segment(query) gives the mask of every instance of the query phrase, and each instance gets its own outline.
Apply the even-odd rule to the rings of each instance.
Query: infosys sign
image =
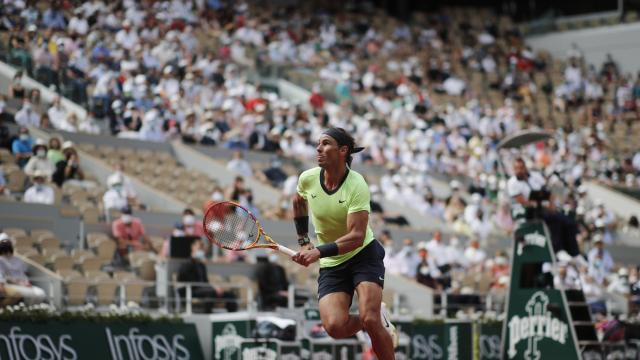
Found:
[[[62,360],[89,359],[122,360],[126,359],[143,360],[151,359],[166,360],[204,359],[194,324],[103,324],[76,322],[45,322],[43,323],[0,323],[0,359],[19,360]]]

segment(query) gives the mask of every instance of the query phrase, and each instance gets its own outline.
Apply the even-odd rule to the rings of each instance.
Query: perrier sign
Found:
[[[559,359],[567,360],[579,359],[576,338],[565,295],[559,290],[553,289],[553,285],[547,283],[540,270],[544,262],[555,266],[555,257],[553,253],[547,228],[540,220],[523,223],[516,231],[511,261],[512,269],[509,294],[507,302],[507,320],[503,323],[502,338],[502,359],[524,359],[528,360]]]

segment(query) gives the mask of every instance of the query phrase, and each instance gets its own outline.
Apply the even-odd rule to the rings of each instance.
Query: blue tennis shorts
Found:
[[[361,282],[366,281],[378,284],[383,288],[384,284],[385,270],[383,261],[385,254],[385,250],[378,241],[374,239],[357,254],[348,260],[336,266],[320,268],[318,280],[318,295],[320,299],[325,295],[337,292],[345,292],[353,297],[354,291],[357,285]]]

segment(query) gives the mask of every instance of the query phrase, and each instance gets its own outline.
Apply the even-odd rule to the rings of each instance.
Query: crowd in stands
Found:
[[[348,129],[367,150],[354,161],[387,168],[387,173],[371,184],[372,202],[379,207],[384,199],[408,204],[426,217],[443,221],[455,234],[445,246],[439,234],[428,242],[405,240],[401,251],[388,250],[387,268],[440,290],[465,291],[456,271],[488,275],[487,289],[505,289],[506,254],[487,255],[483,249],[492,236],[509,234],[514,229],[506,177],[500,175],[498,141],[523,129],[541,127],[553,133],[551,142],[533,144],[519,152],[531,168],[543,169],[551,186],[565,182],[556,207],[578,218],[580,244],[590,263],[576,270],[583,285],[592,280],[602,288],[616,276],[592,251],[613,242],[622,222],[638,233],[638,219],[619,219],[599,201],[588,201],[583,183],[588,179],[630,187],[640,187],[640,151],[619,146],[620,132],[634,134],[640,109],[640,77],[622,72],[611,57],[599,67],[586,63],[578,47],[571,48],[566,59],[556,59],[527,47],[517,29],[508,19],[485,12],[468,21],[457,12],[433,14],[407,24],[367,7],[339,14],[265,5],[259,8],[240,1],[227,6],[217,2],[147,1],[118,1],[110,3],[94,0],[77,7],[53,0],[43,12],[30,2],[7,4],[0,26],[7,34],[5,60],[22,70],[13,78],[7,98],[22,101],[13,119],[20,125],[77,132],[106,132],[118,137],[157,141],[179,140],[237,150],[226,168],[239,176],[228,189],[213,188],[211,200],[234,199],[258,215],[288,220],[298,174],[284,171],[280,157],[310,160],[315,155],[315,139],[328,124]],[[53,204],[55,188],[69,182],[85,188],[95,186],[86,180],[73,144],[52,139],[47,144],[31,137],[25,127],[11,146],[17,163],[31,179],[23,201]],[[142,207],[122,167],[109,177],[101,202],[107,220],[112,209],[123,213],[113,221],[113,236],[118,239],[118,253],[125,254],[129,247],[151,249],[142,224],[137,225],[129,210]],[[247,63],[312,70],[309,104],[294,104],[247,81],[243,68]],[[255,178],[283,190],[279,207],[259,210],[244,179]],[[24,87],[24,73],[90,111],[83,119],[62,104],[60,96],[45,105],[38,90]],[[248,149],[274,153],[270,166],[257,172],[242,155]],[[457,179],[449,182],[450,193],[446,199],[435,195],[431,175]],[[202,235],[193,225],[193,213],[185,213],[174,233]],[[386,223],[406,224],[406,219],[385,216]],[[228,253],[229,261],[241,260],[241,254]],[[166,257],[166,246],[155,251]]]

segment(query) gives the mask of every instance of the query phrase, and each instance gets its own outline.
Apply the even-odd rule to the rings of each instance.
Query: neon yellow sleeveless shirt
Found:
[[[347,224],[347,214],[363,211],[370,212],[370,195],[368,186],[362,175],[352,170],[348,171],[342,183],[333,191],[328,191],[323,184],[323,171],[319,166],[303,172],[299,177],[297,189],[298,194],[307,200],[310,216],[320,245],[332,242],[348,233]],[[368,223],[363,245],[348,253],[320,259],[320,267],[332,267],[341,264],[354,256],[374,239],[373,233]]]

